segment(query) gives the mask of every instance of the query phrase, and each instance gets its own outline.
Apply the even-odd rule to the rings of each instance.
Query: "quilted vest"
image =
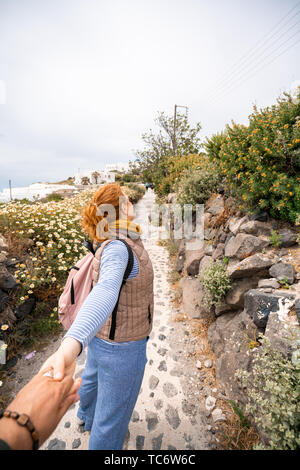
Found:
[[[134,278],[128,279],[121,289],[116,318],[116,326],[114,340],[109,340],[112,320],[112,315],[95,336],[108,341],[117,342],[135,341],[142,339],[148,336],[152,330],[153,320],[154,302],[153,285],[154,273],[151,261],[147,252],[144,247],[140,237],[135,234],[135,239],[130,238],[130,231],[125,236],[121,229],[115,235],[125,240],[131,248],[137,259],[139,267],[138,275]],[[105,245],[113,240],[109,239],[104,241],[96,252],[93,264],[93,287],[98,281],[101,262],[101,256]],[[97,242],[93,242],[93,248],[97,247]]]

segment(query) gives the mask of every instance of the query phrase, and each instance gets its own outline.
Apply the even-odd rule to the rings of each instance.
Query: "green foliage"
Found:
[[[45,198],[47,202],[55,201],[55,202],[63,200],[63,199],[62,195],[56,193],[52,193],[52,194],[46,196],[46,198]]]
[[[300,445],[299,429],[300,423],[299,395],[300,391],[299,372],[300,374],[299,364],[295,364],[283,356],[280,352],[273,348],[269,340],[261,334],[261,346],[257,355],[253,358],[253,370],[252,374],[241,370],[237,371],[236,375],[241,381],[243,386],[248,388],[249,402],[246,407],[246,412],[252,415],[257,426],[267,437],[268,442],[263,445],[259,445],[258,448],[262,448],[275,450],[294,450],[299,449]]]
[[[278,280],[278,281],[281,285],[283,287],[289,289],[290,287],[289,282],[288,284],[288,280],[286,276],[284,276],[282,280]]]
[[[143,196],[144,195],[146,190],[144,186],[134,183],[124,183],[124,187],[123,185],[122,188],[129,198],[132,204],[134,204],[138,202]]]
[[[270,241],[271,245],[275,247],[278,247],[280,244],[281,240],[281,236],[276,230],[272,230],[271,232]]]
[[[44,316],[44,317],[37,318],[33,324],[32,323],[31,333],[34,338],[41,338],[45,336],[52,335],[61,331],[62,329],[61,325],[58,323],[56,319],[49,317]]]
[[[250,423],[247,417],[246,417],[241,409],[235,401],[231,400],[229,400],[230,405],[231,404],[234,411],[237,416],[238,416],[242,427],[245,427],[250,428]]]
[[[209,307],[216,305],[220,301],[221,301],[231,287],[231,281],[227,273],[226,266],[222,261],[218,260],[206,268],[201,275],[200,279],[205,289],[206,293],[206,302]]]
[[[135,175],[131,173],[127,173],[123,174],[119,173],[116,173],[115,176],[115,181],[120,183],[137,182],[141,181],[141,177],[139,175]]]
[[[204,147],[215,169],[221,172],[232,195],[239,199],[240,209],[254,210],[258,208],[268,211],[272,217],[294,222],[300,210],[300,100],[293,100],[286,93],[283,98],[278,99],[277,105],[259,110],[255,107],[249,118],[249,126],[232,123],[232,126],[227,125],[224,133],[215,135],[204,143]]]
[[[193,154],[172,156],[166,160],[167,175],[161,178],[160,181],[156,187],[156,193],[159,195],[166,195],[169,193],[174,191],[177,184],[180,180],[186,169],[200,169],[204,162],[204,155]]]
[[[142,174],[143,179],[155,183],[155,187],[158,187],[162,179],[168,175],[168,158],[172,156],[180,156],[199,153],[200,145],[200,140],[198,135],[202,126],[198,123],[193,127],[189,126],[187,115],[178,114],[176,118],[176,124],[174,129],[174,117],[167,116],[164,112],[159,112],[155,122],[159,129],[159,132],[153,132],[151,128],[149,132],[142,135],[142,139],[145,145],[144,149],[135,152],[138,161],[129,164],[132,172]],[[166,193],[167,188],[163,189]]]
[[[193,204],[193,205],[205,203],[216,190],[220,184],[221,180],[220,174],[212,169],[212,165],[207,164],[199,169],[187,169],[183,174],[177,186],[178,196],[177,201],[180,205],[189,204]]]

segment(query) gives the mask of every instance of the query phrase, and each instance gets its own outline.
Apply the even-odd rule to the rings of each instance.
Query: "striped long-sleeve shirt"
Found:
[[[128,252],[126,247],[120,240],[113,240],[104,247],[101,257],[100,266],[100,273],[98,281],[84,302],[74,322],[64,337],[73,337],[81,343],[83,350],[106,322],[115,307],[128,261]],[[134,261],[132,270],[127,279],[136,277],[139,270],[138,262],[133,252]]]

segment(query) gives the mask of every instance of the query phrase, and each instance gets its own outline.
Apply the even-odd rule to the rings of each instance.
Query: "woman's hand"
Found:
[[[69,366],[69,372],[62,381],[59,382],[48,376],[43,375],[51,368],[41,370],[26,386],[22,388],[15,398],[7,408],[9,410],[27,414],[31,420],[40,437],[40,445],[48,438],[55,429],[63,416],[71,405],[79,400],[78,391],[81,384],[81,379],[73,380],[72,378],[75,368]],[[11,418],[3,417],[0,421],[0,438],[4,439],[12,449],[32,449],[32,439],[28,430],[20,426]]]
[[[81,343],[75,339],[71,337],[66,337],[57,351],[46,360],[41,369],[49,368],[49,367],[53,369],[53,376],[54,380],[61,380],[64,378],[65,374],[69,374],[72,367],[73,367],[75,371],[75,362],[77,357],[81,350]]]

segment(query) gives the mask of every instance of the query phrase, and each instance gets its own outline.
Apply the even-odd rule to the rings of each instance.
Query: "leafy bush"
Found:
[[[270,241],[271,245],[275,247],[278,247],[280,244],[281,240],[281,236],[276,230],[272,230],[271,232]]]
[[[221,181],[220,173],[214,170],[212,166],[206,163],[203,168],[197,169],[192,168],[184,171],[182,177],[177,186],[178,197],[177,201],[180,205],[189,204],[193,204],[193,205],[205,203],[217,189]]]
[[[131,202],[133,204],[137,203],[144,195],[146,190],[144,186],[134,183],[124,183],[124,186],[121,186],[125,194],[127,195]]]
[[[260,444],[257,448],[261,449],[294,450],[300,447],[299,427],[300,423],[299,396],[300,389],[299,382],[299,366],[283,356],[280,352],[274,349],[268,339],[261,335],[261,342],[262,346],[259,349],[259,354],[253,360],[253,370],[252,374],[241,370],[237,371],[236,376],[241,380],[243,385],[248,387],[249,402],[246,406],[246,411],[252,415],[257,426],[266,436],[269,441],[265,444]]]
[[[63,199],[62,195],[61,195],[57,193],[53,193],[51,194],[46,196],[46,201],[48,202],[55,201],[55,202],[63,200]]]
[[[182,155],[172,156],[166,159],[164,163],[164,170],[166,171],[160,173],[157,181],[156,182],[156,191],[158,195],[166,195],[174,190],[177,183],[181,178],[185,171],[185,170],[194,168],[195,169],[200,169],[203,162],[205,158],[203,155],[195,154],[189,154],[187,155]]]
[[[249,117],[249,126],[239,125],[232,122],[232,126],[227,125],[223,133],[214,135],[204,143],[204,147],[215,169],[221,172],[232,195],[238,198],[240,202],[240,208],[254,210],[258,208],[268,211],[272,217],[280,218],[294,223],[300,210],[300,99],[292,101],[290,95],[286,95],[275,105],[259,110],[254,106],[253,112]]]
[[[231,281],[227,273],[226,266],[223,262],[218,260],[206,268],[201,275],[200,279],[205,289],[206,293],[206,302],[209,307],[216,305],[227,293],[231,286]]]

